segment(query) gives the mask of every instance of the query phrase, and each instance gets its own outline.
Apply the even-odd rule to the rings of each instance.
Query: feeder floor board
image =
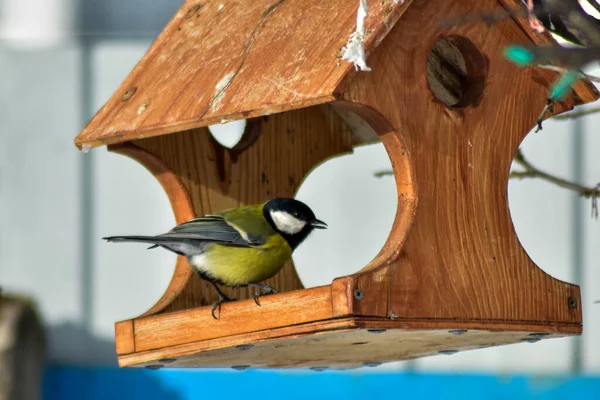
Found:
[[[581,324],[482,320],[476,321],[359,317],[333,317],[330,286],[320,287],[261,297],[261,307],[257,306],[252,299],[223,304],[220,321],[213,319],[210,312],[211,306],[119,322],[116,327],[118,360],[121,367],[186,367],[283,368],[344,369],[376,365],[380,363],[418,358],[439,354],[451,354],[460,351],[581,334]]]

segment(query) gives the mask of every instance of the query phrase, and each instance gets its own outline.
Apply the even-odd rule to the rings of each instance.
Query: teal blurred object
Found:
[[[518,66],[523,67],[531,64],[535,60],[535,56],[533,52],[526,48],[521,46],[509,46],[505,48],[504,54],[505,58],[511,61]]]
[[[560,101],[565,99],[572,89],[572,85],[576,83],[580,79],[581,75],[580,72],[568,70],[550,89],[549,99],[553,101]],[[515,45],[506,47],[504,53],[505,58],[512,62],[519,67],[524,67],[532,64],[536,59],[535,53],[529,49],[525,47]]]
[[[554,101],[558,101],[563,100],[567,97],[571,90],[573,84],[579,80],[581,75],[577,72],[573,71],[567,71],[561,78],[558,82],[554,84],[550,91],[550,99]]]
[[[600,376],[562,375],[557,376],[501,375],[466,373],[457,374],[449,373],[379,372],[367,369],[344,372],[319,372],[302,370],[286,371],[248,370],[242,371],[226,370],[183,370],[171,369],[155,370],[88,367],[54,366],[46,371],[43,400],[97,400],[116,399],[171,400],[222,399],[247,395],[263,400],[369,399],[390,400],[419,398],[456,400],[479,399],[504,400],[537,399],[541,400],[562,399],[592,400],[600,398]]]

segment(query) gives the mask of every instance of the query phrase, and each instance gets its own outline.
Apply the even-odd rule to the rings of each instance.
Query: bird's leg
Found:
[[[259,302],[258,297],[264,295],[277,293],[277,290],[267,285],[262,284],[258,283],[249,283],[248,286],[255,287],[261,290],[257,292],[256,291],[253,297],[255,302],[258,306],[261,306]]]
[[[225,302],[235,301],[235,299],[234,298],[230,298],[223,293],[217,284],[211,281],[209,281],[211,284],[215,289],[219,297],[219,300],[212,305],[212,308],[211,313],[213,317],[213,318],[218,320],[220,317],[221,308],[221,304]],[[219,312],[219,317],[218,319],[215,315],[215,311],[218,306]]]

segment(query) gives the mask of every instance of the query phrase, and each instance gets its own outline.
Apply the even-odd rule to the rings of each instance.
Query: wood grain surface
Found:
[[[363,272],[343,280],[351,288],[363,288],[364,299],[347,298],[351,303],[339,308],[366,315],[406,318],[443,318],[476,320],[537,321],[581,323],[581,307],[569,307],[570,302],[580,304],[579,287],[552,278],[534,264],[522,247],[514,230],[509,210],[507,192],[508,175],[513,157],[520,143],[533,126],[545,103],[547,87],[536,79],[536,69],[519,69],[503,58],[502,50],[505,43],[521,43],[529,40],[520,27],[509,19],[489,29],[482,25],[466,25],[440,33],[436,26],[436,15],[461,15],[479,8],[494,7],[495,0],[457,2],[433,1],[413,3],[397,26],[369,59],[374,69],[368,74],[357,74],[343,86],[344,99],[363,106],[365,119],[376,111],[392,125],[404,144],[411,161],[418,198],[416,213],[408,233],[404,227],[392,229],[387,245],[397,249],[397,257],[391,257],[379,266],[370,266]],[[486,83],[482,93],[471,105],[460,108],[449,108],[436,99],[428,87],[425,71],[428,53],[438,39],[450,35],[466,38],[485,61]],[[383,139],[393,160],[402,159]],[[476,59],[478,54],[465,54],[465,58]]]
[[[346,73],[355,67],[348,62],[340,59],[340,51],[355,29],[358,0],[253,0],[222,0],[217,2],[196,0],[187,0],[158,37],[131,73],[75,140],[77,146],[97,146],[192,129],[228,120],[249,118],[333,101],[335,88]],[[369,14],[366,20],[367,35],[366,39],[367,53],[378,44],[411,2],[407,0],[402,4],[389,0],[369,1]]]
[[[533,68],[517,68],[501,56],[508,43],[548,43],[548,38],[535,36],[521,20],[508,19],[490,28],[478,23],[443,30],[439,27],[440,17],[498,8],[498,0],[420,0],[399,5],[387,0],[369,2],[367,53],[371,72],[358,72],[335,56],[354,28],[356,0],[323,2],[258,1],[248,5],[228,0],[220,11],[211,3],[188,1],[113,97],[75,141],[79,147],[134,140],[132,145],[112,148],[141,161],[159,179],[169,194],[178,221],[191,215],[203,215],[231,207],[261,202],[273,197],[292,196],[309,171],[325,159],[352,151],[352,146],[380,137],[390,156],[398,190],[398,208],[390,236],[375,259],[356,274],[338,278],[328,286],[304,290],[291,263],[267,283],[283,293],[264,297],[259,308],[250,299],[224,304],[219,322],[210,317],[210,304],[216,300],[212,288],[191,273],[184,259],[178,262],[174,277],[163,298],[142,317],[116,324],[120,366],[221,366],[350,368],[372,363],[427,356],[445,350],[462,350],[582,333],[580,288],[552,278],[532,262],[516,237],[508,206],[507,183],[513,155],[544,106],[547,91],[557,74]],[[428,53],[441,37],[451,37],[465,53],[467,84],[482,83],[480,94],[468,88],[469,98],[457,107],[445,107],[429,89],[425,72]],[[229,151],[217,143],[204,125],[236,118],[248,118],[248,130],[239,146]],[[555,108],[562,113],[580,103],[595,100],[599,95],[587,81],[577,85],[574,94]],[[235,289],[226,293],[241,300],[250,298],[250,289]],[[223,92],[213,93],[228,71],[234,71]],[[130,87],[137,87],[131,98],[121,103],[120,96]],[[505,8],[517,5],[513,0],[499,0]]]
[[[476,322],[454,321],[388,321],[360,318],[344,318],[278,328],[242,335],[230,335],[215,339],[194,342],[119,356],[120,367],[157,367],[162,366],[170,368],[209,367],[240,368],[316,368],[347,369],[375,365],[379,363],[425,357],[442,353],[452,354],[456,352],[524,342],[536,342],[540,340],[560,337],[578,332],[576,327],[531,324],[527,325],[514,325],[489,321]]]
[[[177,176],[177,184],[172,184],[174,188],[181,186],[188,195],[193,215],[206,215],[232,207],[263,202],[275,197],[293,197],[297,189],[309,171],[328,158],[352,152],[353,135],[339,116],[330,106],[322,105],[248,120],[249,132],[243,134],[252,136],[254,141],[250,144],[241,142],[231,150],[224,148],[212,137],[207,128],[201,128],[185,132],[135,141],[135,147],[144,150],[126,153],[149,166],[149,158],[162,160],[166,172],[154,173],[161,181],[172,176]],[[188,309],[212,304],[217,298],[212,286],[192,273],[187,262],[183,257],[179,257],[171,283],[160,301],[144,315]],[[282,292],[299,289],[303,287],[290,260],[281,272],[264,282]],[[188,203],[173,201],[174,196],[170,196],[172,206],[178,222],[191,216]],[[243,288],[233,289],[225,288],[224,292],[235,299],[252,298],[255,289]],[[116,148],[123,153],[124,148]]]

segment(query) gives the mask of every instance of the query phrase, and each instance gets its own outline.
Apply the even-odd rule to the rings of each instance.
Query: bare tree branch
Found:
[[[558,66],[552,65],[540,64],[536,67],[543,69],[551,70],[556,72],[565,73],[569,71],[568,69]],[[598,77],[590,75],[583,73],[578,73],[578,77],[591,81],[600,83],[600,77]]]
[[[544,180],[553,184],[576,192],[582,197],[591,199],[592,207],[592,217],[598,219],[599,213],[597,199],[600,195],[600,183],[592,187],[587,187],[565,179],[556,176],[543,171],[532,165],[523,155],[521,149],[518,149],[514,159],[515,162],[525,169],[522,171],[511,171],[509,178],[515,179],[534,178],[538,178]],[[379,178],[386,176],[393,175],[393,171],[389,170],[382,170],[374,173],[374,176]]]
[[[552,117],[552,119],[561,120],[567,120],[574,119],[593,114],[600,113],[600,107],[594,107],[596,108],[591,108],[586,110],[576,111],[558,115]]]
[[[577,192],[582,197],[587,198],[591,198],[592,206],[592,216],[598,219],[598,210],[597,199],[600,195],[600,183],[593,187],[587,187],[558,177],[540,170],[531,164],[523,155],[521,149],[518,149],[514,161],[525,169],[524,171],[512,171],[509,177],[521,179],[526,178],[539,178],[556,185]]]

